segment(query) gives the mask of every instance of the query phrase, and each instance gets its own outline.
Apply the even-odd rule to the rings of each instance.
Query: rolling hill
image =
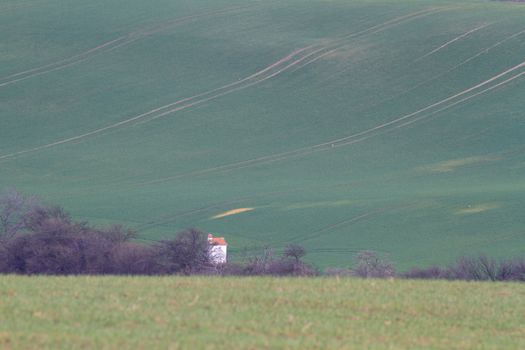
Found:
[[[461,255],[484,253],[494,256],[522,256],[525,242],[525,4],[506,2],[478,1],[378,1],[372,0],[254,1],[226,0],[170,1],[166,0],[28,1],[2,0],[0,10],[0,187],[13,187],[66,207],[75,217],[98,223],[121,223],[137,230],[144,241],[167,237],[189,226],[226,236],[234,256],[241,256],[244,247],[280,247],[293,242],[307,247],[310,260],[320,266],[351,264],[354,252],[368,248],[386,254],[402,269],[417,265],[449,262]]]

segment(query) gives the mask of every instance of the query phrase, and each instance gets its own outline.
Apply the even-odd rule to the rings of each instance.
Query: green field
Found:
[[[367,248],[389,256],[402,269],[435,263],[449,263],[461,255],[484,253],[497,257],[522,255],[525,242],[525,118],[525,4],[494,1],[454,1],[296,0],[274,1],[221,0],[103,0],[0,0],[0,187],[14,187],[27,194],[38,195],[71,211],[75,218],[100,224],[121,223],[136,230],[144,241],[170,236],[189,226],[226,236],[234,257],[245,247],[280,246],[293,242],[307,247],[309,260],[319,266],[350,266],[355,252]],[[212,217],[240,207],[253,210],[220,218]]]
[[[4,349],[47,348],[64,348],[219,349],[448,349],[524,349],[525,343],[525,284],[367,280],[324,278],[313,279],[176,277],[155,278],[145,277],[25,277],[3,276],[0,280],[0,347]]]

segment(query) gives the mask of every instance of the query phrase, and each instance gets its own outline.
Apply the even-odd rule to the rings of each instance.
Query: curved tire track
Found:
[[[145,182],[138,184],[152,184],[175,180],[184,177],[208,174],[209,173],[236,170],[277,161],[281,161],[294,157],[304,156],[316,152],[328,150],[357,143],[368,139],[374,137],[374,133],[380,131],[393,131],[399,128],[397,126],[409,121],[413,117],[419,116],[423,113],[445,104],[445,106],[416,119],[414,122],[429,117],[459,104],[503,86],[517,79],[525,74],[525,72],[518,73],[505,80],[466,97],[460,98],[509,74],[525,67],[525,61],[521,63],[471,87],[439,101],[422,108],[414,112],[402,116],[354,134],[321,143],[284,152],[254,158],[242,161],[181,174]],[[395,128],[386,129],[391,126]],[[456,101],[453,100],[461,98]]]
[[[493,23],[488,23],[475,28],[466,32],[443,44],[429,52],[416,59],[414,62],[417,62],[427,57],[428,57],[441,50],[444,49],[455,42],[460,40],[466,37],[475,32],[487,27],[491,25]]]
[[[215,89],[167,104],[136,116],[131,117],[110,125],[81,134],[36,147],[7,154],[0,156],[0,160],[11,159],[21,155],[36,152],[71,142],[79,141],[85,138],[92,136],[136,122],[144,123],[218,98],[261,83],[279,75],[293,67],[301,68],[299,64],[311,57],[303,66],[307,65],[338,49],[333,47],[334,43],[345,44],[344,40],[360,37],[364,35],[377,33],[404,22],[410,20],[442,11],[453,9],[458,7],[446,7],[444,8],[434,8],[422,10],[398,17],[341,38],[329,41],[330,47],[323,46],[310,53],[305,51],[320,45],[311,45],[295,51],[260,71],[238,81],[230,83]],[[296,59],[289,64],[282,68],[279,67],[304,51],[306,54]],[[210,14],[203,14],[177,19],[181,21],[201,17]],[[74,61],[65,65],[52,68],[48,71],[60,69],[78,62]],[[116,48],[128,42],[118,42]],[[109,47],[109,42],[98,47]],[[43,74],[47,71],[32,73],[35,74]],[[221,10],[220,13],[232,10]],[[276,71],[272,72],[274,68],[280,68]],[[321,145],[313,145],[314,149]],[[120,38],[110,43],[117,42]],[[131,41],[138,40],[134,37]],[[296,151],[302,152],[303,148]],[[271,73],[265,77],[265,73]],[[82,60],[89,58],[85,56]],[[115,49],[111,47],[107,50]],[[179,107],[168,109],[180,105]],[[201,97],[203,99],[195,100]]]
[[[219,97],[254,85],[267,80],[278,75],[309,57],[312,54],[307,54],[303,57],[294,60],[283,68],[281,68],[274,72],[271,71],[292,60],[299,54],[311,47],[309,46],[295,51],[260,71],[240,80],[203,93],[162,106],[136,116],[131,117],[107,126],[82,134],[74,136],[47,144],[28,149],[15,152],[0,156],[0,160],[11,158],[21,155],[35,152],[72,142],[81,140],[88,137],[100,134],[107,131],[118,128],[149,117],[157,118]],[[194,100],[199,97],[203,97],[214,93],[218,92],[220,93],[195,101]],[[186,102],[190,102],[174,109],[166,110],[167,109]],[[241,85],[246,82],[250,82],[246,85]],[[272,72],[269,76],[265,74]]]
[[[70,57],[53,62],[44,65],[19,72],[0,78],[0,87],[11,85],[34,77],[60,70],[73,66],[104,53],[108,53],[139,40],[150,36],[168,29],[200,18],[225,14],[252,7],[248,5],[241,7],[235,7],[188,16],[178,18],[166,22],[160,25],[147,29],[136,31],[101,44],[84,52],[74,55]]]

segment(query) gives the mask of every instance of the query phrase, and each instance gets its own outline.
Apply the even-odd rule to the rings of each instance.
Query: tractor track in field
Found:
[[[70,62],[88,55],[95,52],[103,49],[106,47],[111,45],[116,42],[119,42],[126,38],[126,36],[122,36],[118,38],[101,44],[97,46],[79,54],[63,59],[41,66],[16,73],[0,78],[0,80],[5,80],[18,77],[18,76],[22,76],[43,70],[52,67]],[[8,84],[8,82],[3,84]]]
[[[286,242],[296,242],[301,241],[301,242],[316,238],[323,234],[328,233],[338,228],[347,226],[352,224],[366,219],[380,213],[380,211],[371,211],[360,215],[351,217],[351,218],[332,224],[305,235],[297,235],[287,239]]]
[[[145,29],[135,31],[106,42],[88,50],[70,57],[58,60],[44,65],[8,75],[0,78],[0,87],[11,85],[31,78],[67,68],[71,66],[76,65],[100,55],[112,52],[117,49],[131,44],[141,39],[146,38],[155,34],[186,23],[202,18],[217,16],[243,10],[254,6],[234,7],[187,16],[165,21],[162,24]]]
[[[301,62],[309,56],[308,54],[300,59],[291,60],[296,56],[312,46],[309,46],[302,49],[297,50],[273,63],[269,66],[243,79],[191,97],[182,99],[172,103],[156,108],[144,113],[137,115],[89,132],[36,147],[0,156],[0,160],[12,158],[21,155],[39,151],[67,143],[79,141],[90,136],[92,136],[133,123],[146,118],[156,118],[205,102],[248,87],[269,79],[280,74],[291,67]],[[263,75],[289,61],[293,61],[269,75]],[[166,109],[182,104],[182,106],[167,110]],[[195,100],[199,97],[206,97],[199,100]],[[217,93],[209,97],[211,93]],[[247,82],[247,85],[240,85]],[[182,103],[189,102],[186,104]]]
[[[1,78],[0,79],[0,87],[6,86],[38,76],[67,68],[68,67],[78,64],[95,56],[103,52],[104,49],[110,47],[115,43],[120,42],[127,37],[123,36],[116,39],[109,41],[89,50],[71,57],[50,63],[45,65],[20,72]]]
[[[408,21],[422,18],[435,13],[456,9],[462,7],[456,6],[454,7],[451,6],[447,7],[440,7],[421,10],[394,18],[387,21],[357,32],[348,34],[336,39],[327,40],[324,47],[320,50],[320,54],[297,67],[293,71],[300,69],[313,63],[329,55],[334,54],[342,48],[348,45],[351,40],[360,38],[369,34],[375,34],[381,32]]]
[[[497,75],[477,85],[445,99],[414,112],[385,123],[379,125],[354,135],[357,136],[363,136],[377,130],[382,129],[395,124],[395,128],[400,128],[421,120],[426,119],[438,113],[453,107],[461,103],[505,85],[525,74],[525,72],[519,73],[505,80],[487,88],[453,102],[438,109],[413,119],[409,119],[413,117],[445,103],[449,102],[474,90],[486,85],[519,68],[525,67],[525,62],[522,63],[503,73]],[[347,143],[340,143],[340,139],[335,147],[347,145]],[[400,124],[397,123],[408,119],[409,120]]]
[[[416,205],[412,203],[410,204],[406,204],[401,206],[397,205],[392,205],[381,207],[377,209],[368,211],[359,215],[350,217],[350,218],[321,228],[309,233],[305,235],[298,235],[287,238],[287,242],[302,242],[308,240],[315,239],[319,237],[324,234],[329,233],[339,228],[351,225],[381,214],[397,210],[410,208]]]
[[[277,76],[293,68],[299,67],[301,63],[307,65],[333,51],[338,49],[337,45],[346,45],[345,40],[357,38],[382,31],[409,20],[448,10],[454,9],[459,7],[446,7],[442,8],[434,8],[422,10],[398,17],[337,39],[330,40],[326,46],[312,45],[296,50],[265,68],[247,77],[211,90],[156,108],[142,114],[125,119],[110,125],[81,134],[36,147],[7,154],[0,156],[0,160],[11,159],[24,154],[36,152],[64,144],[74,142],[134,123],[145,123],[165,116],[218,98],[250,87],[261,83]],[[282,156],[288,157],[297,153],[302,154],[305,150],[319,148],[326,144],[320,144],[280,154],[266,156],[229,165],[223,167],[242,166],[260,161],[270,161],[274,158],[280,161]],[[327,142],[327,144],[341,141],[336,140]],[[109,42],[100,46],[107,46]],[[308,50],[316,48],[309,53]],[[307,59],[311,60],[303,63]],[[354,135],[347,138],[358,136]]]
[[[425,54],[416,59],[414,62],[417,62],[434,54],[439,51],[460,40],[467,37],[472,34],[491,25],[493,23],[487,23],[482,25],[468,31],[450,40],[436,48]]]
[[[494,85],[477,92],[471,95],[467,95],[507,75],[525,67],[525,61],[521,63],[471,87],[446,98],[410,113],[362,131],[340,138],[335,139],[318,144],[304,147],[289,151],[254,158],[234,163],[227,164],[159,179],[144,182],[138,184],[151,184],[169,181],[189,176],[203,175],[214,172],[220,172],[237,170],[249,167],[306,155],[316,152],[324,151],[357,143],[375,136],[374,132],[390,132],[399,129],[399,126],[413,119],[420,121],[459,104],[503,86],[525,75],[525,71],[514,75]],[[430,112],[421,116],[420,115],[426,111]],[[435,107],[444,106],[432,111]],[[393,128],[387,129],[392,126]]]
[[[395,127],[400,128],[406,126],[421,120],[430,118],[430,117],[435,115],[440,112],[453,107],[461,103],[491,91],[499,88],[519,78],[524,75],[525,75],[525,71],[513,76],[503,81],[496,84],[485,89],[463,98],[450,104],[435,111],[429,114],[418,117],[397,126]]]
[[[309,46],[293,52],[267,67],[247,77],[212,90],[186,98],[177,101],[151,110],[142,114],[125,119],[115,123],[89,132],[36,147],[0,156],[0,160],[12,158],[21,155],[35,152],[50,148],[67,143],[79,141],[85,138],[92,136],[127,125],[138,122],[145,123],[159,118],[218,98],[263,82],[280,74],[303,61],[320,50],[317,50],[304,56],[294,60],[283,68],[280,68],[274,72],[270,71],[293,59],[295,56],[313,46]],[[264,76],[267,72],[271,72],[271,74]],[[168,109],[177,106],[176,108]]]
[[[212,95],[199,100],[193,101],[194,97],[191,97],[183,100],[184,102],[191,101],[190,103],[176,108],[165,111],[148,119],[142,121],[136,124],[141,124],[146,123],[176,112],[207,102],[232,93],[245,89],[263,82],[277,76],[295,66],[321,50],[320,49],[310,53],[309,53],[293,61],[269,75],[251,81],[255,76],[259,76],[263,73],[258,73],[249,77],[213,90],[196,96],[208,95],[212,92],[218,92],[214,95]],[[312,46],[295,51],[295,54],[286,57],[294,56],[299,53]],[[262,71],[266,71],[269,69],[265,69]],[[242,83],[249,82],[246,84]]]
[[[402,15],[365,29],[358,31],[354,33],[347,34],[337,39],[331,40],[335,44],[343,42],[348,39],[368,34],[374,34],[383,31],[392,27],[398,24],[406,22],[408,20],[410,20],[436,13],[454,9],[463,8],[460,6],[448,6],[444,7],[432,7]]]
[[[4,6],[0,6],[0,15],[10,12],[14,10],[17,10],[31,7],[33,4],[30,2],[24,2],[20,1],[15,4],[8,4]]]
[[[352,254],[356,254],[365,251],[369,251],[371,247],[354,248],[356,247],[352,248],[312,248],[308,249],[308,254],[321,254],[325,253],[336,254],[346,254],[344,255]],[[372,249],[373,252],[376,252],[386,254],[390,254],[391,252],[387,250],[383,249]]]
[[[481,56],[488,53],[488,52],[510,40],[519,36],[525,34],[525,29],[520,31],[512,34],[495,43],[494,44],[479,51],[475,54],[457,64],[443,72],[440,73],[422,81],[413,86],[383,100],[377,103],[370,107],[371,108],[376,107],[389,101],[392,101],[417,89],[446,75],[455,71],[459,68]]]
[[[312,59],[311,59],[304,63],[296,67],[291,71],[294,72],[307,66],[325,57],[336,52],[337,50],[338,49],[333,49],[323,53]]]
[[[346,44],[346,40],[358,38],[368,34],[372,34],[380,32],[407,21],[423,17],[432,14],[456,8],[458,7],[444,7],[442,8],[434,8],[422,10],[398,17],[360,31],[346,35],[341,38],[330,40],[323,44],[311,45],[297,50],[263,70],[243,79],[218,88],[174,103],[168,106],[172,106],[228,88],[233,87],[233,89],[218,93],[218,94],[177,108],[166,111],[147,120],[139,122],[139,124],[146,123],[164,116],[226,95],[237,91],[242,90],[263,82],[293,68],[292,72],[302,68],[330,54],[334,53]],[[237,86],[254,78],[284,62],[288,61],[291,56],[315,47],[319,47],[315,50],[308,53],[275,72],[271,73],[270,75],[242,86]],[[154,110],[158,112],[161,108]]]
[[[296,50],[261,70],[247,77],[211,90],[167,104],[149,111],[140,115],[140,120],[144,117],[152,115],[158,112],[162,112],[159,114],[154,116],[149,119],[138,122],[134,125],[138,125],[161,117],[174,112],[220,97],[224,94],[233,92],[237,90],[227,90],[231,88],[237,88],[237,86],[254,79],[291,60],[297,55],[314,46],[312,45]],[[169,108],[186,103],[186,102],[190,103],[174,109],[167,109]],[[210,97],[210,95],[215,93],[219,94]],[[204,98],[200,100],[196,100],[199,98]]]
[[[408,115],[364,131],[360,133],[360,138],[344,142],[338,142],[332,147],[338,148],[361,142],[373,137],[386,134],[408,126],[417,122],[421,122],[423,120],[429,120],[434,117],[439,113],[481,95],[501,87],[525,75],[525,72],[521,72],[501,82],[459,100],[423,115],[406,121],[400,124],[397,123],[404,120]],[[394,127],[389,129],[385,128],[394,124]],[[414,116],[412,113],[410,116]],[[317,151],[323,151],[322,149]],[[377,131],[377,133],[372,133]]]

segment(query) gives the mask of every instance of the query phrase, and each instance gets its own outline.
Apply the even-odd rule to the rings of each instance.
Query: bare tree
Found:
[[[160,263],[165,267],[167,273],[182,273],[188,275],[194,273],[198,273],[213,267],[209,254],[207,235],[200,231],[195,229],[188,229],[181,232],[172,240],[161,241],[158,247],[160,259]]]
[[[511,281],[525,281],[525,260],[522,258],[509,259],[500,261],[482,255],[478,257],[463,257],[459,259],[453,264],[446,267],[441,267],[433,266],[426,268],[416,268],[402,275],[407,278],[428,279],[472,280]]]
[[[164,274],[163,266],[159,265],[157,260],[157,250],[152,246],[139,243],[124,242],[114,246],[111,253],[111,258],[112,268],[111,273],[117,274],[134,275],[153,275]]]
[[[44,206],[40,204],[36,204],[31,207],[26,213],[23,218],[23,224],[25,229],[31,232],[38,232],[48,221],[53,220],[61,222],[66,223],[72,224],[72,220],[69,214],[62,207],[56,206]],[[82,223],[82,225],[87,226],[87,223]]]
[[[12,188],[0,194],[0,238],[8,239],[12,237],[17,233],[27,228],[26,216],[32,211],[40,207],[39,201],[34,197],[26,197]]]
[[[302,257],[306,255],[306,251],[302,246],[294,244],[290,244],[285,247],[284,254],[282,254],[286,257],[294,259],[296,263],[299,263]]]
[[[357,256],[358,264],[355,270],[356,275],[361,277],[368,278],[376,278],[395,277],[395,268],[391,262],[385,261],[379,258],[376,252],[370,251],[362,251]]]
[[[264,247],[261,254],[255,254],[246,257],[246,263],[244,271],[246,275],[262,275],[267,274],[271,266],[275,260],[272,248],[268,246]]]
[[[306,253],[302,247],[295,245],[288,245],[280,258],[275,256],[271,247],[265,247],[260,254],[256,254],[249,256],[243,270],[243,275],[263,275],[286,276],[311,276],[317,274],[314,268],[300,260]]]
[[[409,271],[402,274],[403,277],[410,279],[454,279],[454,275],[450,268],[445,268],[437,266],[431,266],[424,268],[414,268]]]

